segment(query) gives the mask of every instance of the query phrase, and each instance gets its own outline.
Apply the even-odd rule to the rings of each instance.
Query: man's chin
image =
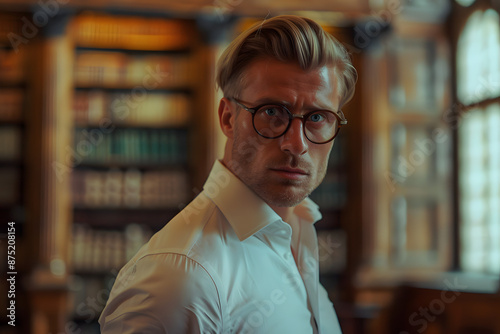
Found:
[[[303,201],[309,194],[303,191],[297,192],[292,189],[284,189],[281,191],[266,192],[262,197],[269,205],[277,207],[293,207],[297,205]]]

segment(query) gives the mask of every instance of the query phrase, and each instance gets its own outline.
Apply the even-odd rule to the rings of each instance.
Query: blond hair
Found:
[[[340,107],[349,101],[354,94],[355,84],[357,80],[357,73],[351,62],[350,57],[345,48],[331,35],[323,30],[321,26],[312,20],[304,17],[289,15],[281,15],[256,24],[241,34],[228,46],[219,59],[217,66],[217,85],[222,90],[225,97],[239,97],[244,78],[244,70],[254,60],[270,57],[283,62],[295,62],[304,70],[309,70],[324,66],[333,66],[339,76],[340,100]]]

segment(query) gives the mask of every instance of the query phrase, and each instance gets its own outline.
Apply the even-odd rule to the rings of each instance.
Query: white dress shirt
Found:
[[[102,334],[162,333],[174,334],[189,333],[285,333],[289,334],[328,333],[336,334],[341,332],[335,312],[325,290],[319,282],[317,239],[313,223],[321,218],[317,205],[308,198],[294,208],[294,213],[300,220],[296,231],[286,223],[261,199],[218,161],[214,165],[201,193],[149,241],[121,270],[112,289],[108,302],[99,320]],[[291,250],[292,233],[298,233],[298,243],[295,260]]]

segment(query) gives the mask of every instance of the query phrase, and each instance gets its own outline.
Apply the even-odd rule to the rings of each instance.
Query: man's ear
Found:
[[[231,104],[231,102],[226,98],[222,98],[220,101],[218,111],[220,125],[221,129],[225,136],[229,138],[233,138],[234,122],[236,115],[235,113],[236,111]]]

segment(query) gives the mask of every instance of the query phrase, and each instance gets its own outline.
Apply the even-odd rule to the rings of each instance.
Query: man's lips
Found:
[[[271,168],[272,170],[279,171],[287,172],[292,173],[304,174],[307,175],[308,173],[304,170],[299,168],[285,167],[278,167],[274,168]]]
[[[273,167],[275,168],[270,168],[271,171],[276,173],[282,177],[289,179],[290,179],[298,180],[306,177],[310,174],[308,172],[304,170],[299,168],[285,167]]]

